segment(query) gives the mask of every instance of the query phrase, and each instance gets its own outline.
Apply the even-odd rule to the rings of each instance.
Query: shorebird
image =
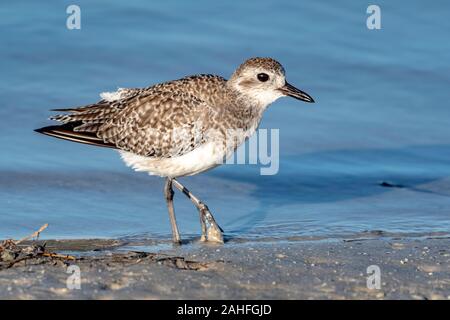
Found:
[[[237,147],[253,134],[257,128],[264,112],[269,105],[280,97],[288,96],[307,102],[315,102],[311,96],[289,84],[285,78],[285,70],[279,62],[271,58],[257,58],[249,59],[239,66],[228,80],[217,75],[203,74],[188,77],[143,88],[120,88],[115,92],[101,94],[101,100],[93,104],[72,108],[51,110],[63,113],[49,118],[62,124],[34,130],[40,133],[62,139],[97,146],[118,149],[124,162],[136,171],[142,171],[165,178],[164,194],[166,198],[174,243],[181,243],[173,205],[174,192],[173,187],[177,188],[190,199],[199,211],[203,241],[223,242],[223,233],[207,206],[178,181],[178,177],[194,175],[218,166],[235,151]],[[231,139],[229,132],[233,132]]]

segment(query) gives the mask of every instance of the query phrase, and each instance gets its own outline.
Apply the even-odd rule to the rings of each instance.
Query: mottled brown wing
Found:
[[[98,103],[78,108],[64,109],[58,109],[69,113],[52,117],[52,119],[63,123],[63,125],[41,128],[36,131],[52,136],[67,140],[94,145],[120,149],[140,155],[152,157],[171,157],[184,154],[194,149],[204,142],[204,120],[208,113],[203,112],[210,107],[203,101],[188,93],[176,89],[170,92],[150,90],[115,101],[110,102],[103,100]]]
[[[98,127],[97,136],[106,143],[115,145],[120,149],[140,155],[154,157],[170,157],[182,155],[194,149],[204,142],[203,131],[205,109],[210,108],[205,102],[186,92],[178,92],[155,92],[139,95],[129,102],[128,106],[115,114]],[[89,123],[85,123],[79,130],[89,129]]]
[[[46,127],[35,130],[41,133],[63,139],[98,146],[114,148],[132,152],[139,155],[155,157],[172,157],[187,153],[203,143],[205,139],[204,134],[214,115],[218,116],[211,107],[214,102],[213,97],[220,93],[219,89],[227,82],[224,78],[212,75],[197,75],[144,88],[119,89],[116,93],[110,93],[108,98],[93,104],[81,107],[55,110],[67,113],[51,117],[63,125]]]

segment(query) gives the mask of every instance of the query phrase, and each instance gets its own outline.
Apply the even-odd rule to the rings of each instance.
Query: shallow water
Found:
[[[355,1],[294,3],[259,1],[257,5],[249,2],[212,4],[206,1],[187,2],[109,1],[107,6],[101,1],[76,1],[82,12],[82,29],[69,31],[65,26],[69,1],[43,3],[34,1],[11,2],[0,7],[0,116],[2,120],[0,140],[0,238],[24,236],[45,223],[51,224],[42,236],[48,238],[169,237],[170,228],[160,179],[133,172],[122,164],[116,152],[51,139],[34,133],[33,129],[46,125],[50,108],[82,105],[98,100],[98,93],[121,87],[139,87],[196,73],[214,73],[228,77],[236,66],[250,56],[271,56],[284,63],[289,81],[312,95],[318,101],[312,105],[289,99],[280,99],[266,112],[261,128],[280,128],[280,169],[277,175],[261,176],[259,165],[227,165],[195,177],[180,179],[208,204],[229,237],[240,238],[311,236],[327,236],[377,230],[399,233],[450,232],[450,23],[447,14],[450,4],[440,1],[404,4],[378,0],[382,13],[382,30],[371,31],[366,28],[366,5]],[[182,195],[176,195],[176,211],[183,235],[197,235],[200,230],[196,211]],[[379,186],[383,180],[403,187],[391,188]]]

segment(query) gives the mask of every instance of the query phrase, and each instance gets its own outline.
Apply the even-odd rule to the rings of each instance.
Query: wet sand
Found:
[[[75,262],[62,259],[36,258],[19,262],[10,267],[0,266],[0,299],[450,299],[450,237],[446,235],[427,235],[389,237],[375,232],[364,236],[346,239],[304,240],[292,239],[280,241],[265,239],[258,241],[232,240],[223,245],[206,245],[193,241],[181,247],[173,247],[168,243],[160,242],[132,243],[119,240],[73,240],[47,241],[47,248],[59,253],[73,254],[76,258]],[[377,264],[381,273],[380,289],[368,289],[367,284],[367,267]],[[67,269],[70,264],[80,267],[81,289],[67,289],[68,276]]]

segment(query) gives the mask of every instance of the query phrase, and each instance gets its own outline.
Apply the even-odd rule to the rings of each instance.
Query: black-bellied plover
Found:
[[[223,242],[223,232],[207,207],[175,178],[197,174],[218,166],[255,132],[267,106],[282,96],[289,96],[308,102],[315,102],[309,95],[286,82],[284,67],[272,58],[251,58],[238,67],[229,80],[215,75],[196,75],[144,88],[120,89],[116,92],[102,94],[99,102],[82,107],[52,110],[66,113],[50,118],[63,124],[45,127],[35,131],[51,136],[81,143],[118,149],[125,163],[137,171],[143,171],[166,178],[164,193],[166,197],[174,242],[180,243],[180,237],[176,221],[173,204],[173,186],[180,190],[192,201],[199,211],[202,230],[201,240],[206,241]],[[230,143],[229,132],[233,132],[232,143]]]

